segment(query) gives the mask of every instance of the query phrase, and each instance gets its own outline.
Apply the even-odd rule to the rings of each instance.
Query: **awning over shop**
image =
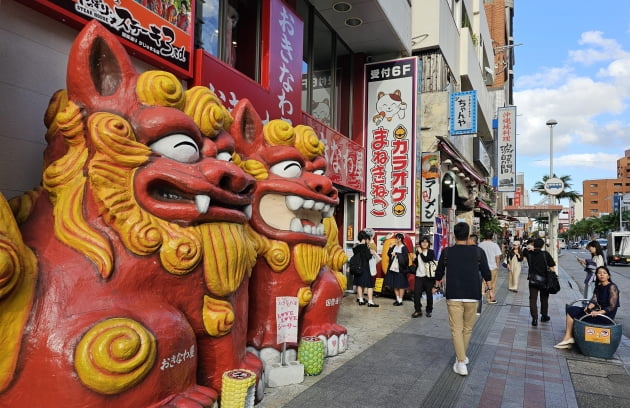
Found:
[[[560,213],[564,207],[561,205],[536,205],[532,206],[506,206],[503,211],[512,216],[517,217],[524,217],[533,218],[546,217],[550,211],[556,213]]]
[[[478,172],[470,165],[468,163],[452,144],[445,138],[441,136],[436,136],[439,141],[438,145],[438,149],[444,152],[450,158],[454,165],[461,169],[464,173],[474,180],[479,184],[484,184],[485,182],[484,178],[478,174]]]
[[[494,216],[496,213],[489,205],[482,200],[478,199],[476,201],[476,207],[480,208],[487,211],[488,212]]]

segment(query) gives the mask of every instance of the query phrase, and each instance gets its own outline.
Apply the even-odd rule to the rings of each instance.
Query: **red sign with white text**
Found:
[[[82,28],[89,20],[97,20],[110,31],[120,37],[122,43],[130,49],[132,54],[144,59],[158,66],[178,74],[183,77],[192,77],[192,64],[194,4],[189,0],[184,0],[177,2],[164,2],[156,0],[27,0],[25,1],[42,12],[78,28]]]
[[[310,116],[304,113],[303,116],[303,123],[313,128],[321,139],[325,141],[326,148],[325,153],[327,164],[326,175],[335,183],[361,192],[365,192],[365,179],[363,171],[365,164],[365,150],[362,146],[352,141],[347,137],[322,124]]]

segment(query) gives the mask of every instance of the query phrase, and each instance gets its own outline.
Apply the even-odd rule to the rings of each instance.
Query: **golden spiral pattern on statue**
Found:
[[[101,322],[92,327],[87,331],[79,342],[75,350],[74,366],[79,378],[84,385],[96,392],[109,395],[117,394],[129,389],[146,377],[148,373],[154,365],[157,354],[157,347],[156,340],[152,333],[140,323],[128,318],[112,318]]]
[[[23,270],[23,266],[20,261],[20,254],[18,248],[11,242],[5,239],[4,235],[0,233],[0,300],[11,293],[18,284],[24,272]]]
[[[43,185],[51,194],[51,199],[54,204],[60,189],[62,189],[76,178],[82,176],[83,168],[88,156],[84,135],[83,119],[80,108],[70,101],[61,112],[58,113],[54,122],[58,130],[63,136],[68,148],[65,154],[47,167],[44,172],[43,177]]]
[[[282,241],[270,240],[269,245],[267,249],[264,253],[264,257],[267,263],[271,268],[275,272],[281,272],[285,270],[288,266],[291,260],[290,255],[290,249],[287,243]]]
[[[193,270],[199,263],[202,257],[201,232],[198,227],[184,228],[173,224],[169,225],[162,220],[156,221],[162,226],[161,230],[164,235],[163,241],[168,243],[168,245],[163,245],[160,249],[160,258],[163,266],[172,274],[181,275],[185,274]]]
[[[324,143],[318,139],[319,138],[312,127],[303,125],[299,125],[295,127],[296,138],[295,147],[307,160],[312,160],[316,157],[324,155],[325,147]]]
[[[32,210],[35,203],[41,194],[44,188],[38,186],[32,190],[28,191],[22,195],[14,197],[8,201],[13,214],[17,223],[20,224],[27,220]]]
[[[65,109],[68,103],[68,97],[67,90],[63,89],[55,92],[50,100],[46,111],[44,117],[44,123],[48,130],[46,139],[49,143],[50,141],[48,137],[50,132],[51,136],[57,130],[56,117],[59,112]]]
[[[151,152],[149,147],[136,141],[132,126],[127,120],[115,114],[104,112],[99,112],[92,115],[88,118],[88,127],[91,139],[99,153],[104,156],[105,162],[109,164],[112,163],[131,168],[139,167],[147,161]],[[96,161],[100,157],[95,157]]]
[[[301,279],[304,283],[309,284],[315,280],[319,273],[322,267],[326,262],[326,252],[324,248],[310,244],[303,243],[295,245],[293,252],[294,265]]]
[[[139,211],[133,211],[133,215],[128,218],[131,221],[129,230],[125,234],[128,239],[128,248],[133,252],[140,255],[147,255],[153,253],[159,249],[163,242],[162,232],[151,217],[146,213]]]
[[[222,130],[227,130],[230,126],[233,120],[231,114],[223,105],[218,97],[209,89],[205,87],[197,86],[186,91],[186,102],[183,111],[192,118],[199,128],[202,134],[207,137],[213,138]]]
[[[301,307],[303,307],[307,305],[311,302],[313,295],[313,293],[310,287],[303,287],[298,290],[297,296],[300,308]]]
[[[232,306],[229,302],[204,295],[204,303],[202,312],[202,316],[205,330],[210,336],[219,337],[226,335],[231,331],[235,320],[235,315]]]
[[[263,133],[265,142],[272,146],[280,146],[278,145],[293,146],[295,143],[295,135],[294,128],[286,121],[279,119],[272,120],[263,127]]]
[[[267,169],[262,163],[256,160],[250,160],[243,161],[240,165],[241,169],[247,173],[251,175],[258,181],[262,180],[266,180],[269,176]]]
[[[173,107],[181,110],[184,105],[184,92],[181,84],[173,74],[165,71],[147,71],[139,75],[136,86],[136,94],[142,103],[153,105],[169,107]]]

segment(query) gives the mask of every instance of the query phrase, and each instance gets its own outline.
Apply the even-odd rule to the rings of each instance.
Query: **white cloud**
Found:
[[[581,45],[592,46],[592,48],[588,48],[577,50],[569,50],[569,56],[572,61],[588,65],[602,61],[607,61],[627,55],[617,41],[613,39],[607,39],[603,37],[603,33],[599,31],[589,31],[582,33],[581,38],[578,42]]]
[[[554,164],[556,164],[560,167],[579,168],[586,168],[599,169],[609,171],[613,174],[616,174],[616,163],[620,156],[616,154],[600,153],[586,153],[584,154],[570,154],[562,156],[554,157]]]
[[[515,88],[518,89],[525,89],[533,87],[538,87],[543,88],[555,86],[565,81],[568,76],[572,75],[572,69],[568,67],[556,67],[554,68],[544,68],[543,71],[532,75],[526,75],[520,76],[516,79]]]

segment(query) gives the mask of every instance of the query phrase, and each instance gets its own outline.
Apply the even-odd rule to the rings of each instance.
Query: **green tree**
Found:
[[[502,229],[501,225],[496,217],[482,217],[480,220],[480,231],[482,238],[487,230],[497,235],[501,236]]]
[[[581,200],[580,195],[576,192],[572,190],[571,177],[570,175],[567,175],[559,177],[563,182],[565,186],[564,191],[556,196],[559,200],[563,199],[567,199],[574,203],[575,203]],[[549,178],[549,176],[543,176],[542,180],[535,183],[531,191],[536,192],[544,196],[548,196],[548,193],[544,190],[544,186],[546,182]],[[557,177],[554,173],[553,177],[556,178]]]

